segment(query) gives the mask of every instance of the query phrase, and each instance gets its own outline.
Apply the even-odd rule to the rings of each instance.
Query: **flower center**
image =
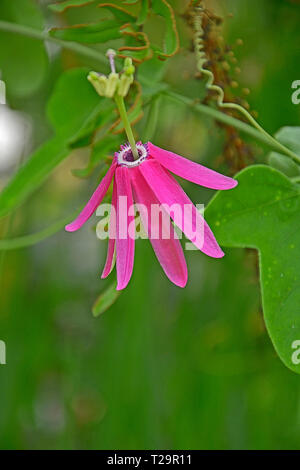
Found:
[[[128,144],[121,146],[121,150],[115,154],[116,157],[119,165],[121,165],[129,167],[134,167],[140,165],[147,158],[148,154],[147,146],[142,144],[143,143],[139,142],[136,145],[137,151],[138,149],[139,158],[135,160],[134,159],[130,145]]]

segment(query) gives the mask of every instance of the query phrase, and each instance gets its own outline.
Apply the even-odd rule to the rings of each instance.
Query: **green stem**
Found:
[[[63,228],[67,224],[71,222],[78,213],[78,210],[67,217],[66,217],[54,223],[50,226],[44,229],[39,232],[33,234],[21,236],[16,238],[0,240],[0,250],[13,250],[28,247],[35,244],[40,242],[52,236]]]
[[[14,23],[4,21],[0,21],[0,30],[17,34],[33,38],[34,39],[50,42],[54,43],[79,54],[88,57],[104,64],[107,66],[107,60],[104,54],[94,49],[82,45],[74,42],[61,40],[57,38],[51,36],[45,31],[40,31],[36,29],[26,26]]]
[[[158,95],[151,101],[151,105],[149,111],[147,122],[145,127],[144,136],[144,141],[147,142],[152,140],[155,133],[156,128],[159,114],[160,96]]]
[[[176,101],[192,107],[199,112],[226,124],[232,126],[254,138],[256,140],[266,145],[272,150],[283,154],[291,158],[298,164],[300,163],[300,156],[296,154],[286,147],[265,131],[263,133],[255,128],[240,120],[230,116],[228,114],[221,112],[214,108],[201,104],[196,103],[193,99],[168,90],[163,93],[170,98]]]
[[[232,126],[251,136],[256,140],[263,143],[273,150],[281,153],[289,157],[299,164],[300,162],[300,157],[283,145],[270,135],[266,131],[262,132],[243,122],[211,107],[201,104],[196,104],[192,99],[170,91],[165,91],[166,95],[189,106],[191,106],[198,111],[219,121]],[[93,49],[74,42],[65,41],[52,37],[46,32],[37,30],[30,27],[4,21],[0,21],[0,30],[27,36],[39,40],[55,43],[65,48],[77,53],[95,60],[103,64],[107,65],[107,60],[104,54]],[[140,80],[142,84],[152,84],[146,77],[140,76]],[[135,149],[135,143],[133,138],[134,145]],[[130,127],[131,135],[132,132]]]
[[[135,160],[139,158],[138,150],[137,150],[135,141],[133,133],[128,117],[123,97],[119,96],[120,95],[115,94],[115,101],[117,105],[124,127],[127,136],[132,152],[133,156]]]

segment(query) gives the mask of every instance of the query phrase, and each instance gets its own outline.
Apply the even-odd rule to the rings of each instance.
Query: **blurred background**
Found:
[[[300,411],[300,378],[285,368],[276,355],[265,328],[262,314],[258,279],[257,254],[251,250],[227,249],[224,260],[213,260],[196,251],[186,251],[190,280],[184,290],[175,287],[166,278],[147,241],[137,241],[133,278],[128,287],[109,310],[96,319],[90,313],[94,301],[110,282],[99,279],[106,255],[106,242],[97,240],[94,232],[96,217],[74,235],[61,231],[44,241],[29,248],[0,252],[0,339],[7,343],[7,365],[0,365],[0,448],[9,449],[299,449]],[[273,133],[285,125],[299,125],[300,107],[291,103],[292,82],[300,79],[299,2],[286,0],[206,1],[208,7],[223,18],[222,34],[226,43],[232,44],[237,63],[233,65],[233,95],[244,97],[265,128]],[[7,105],[0,105],[0,188],[4,187],[20,163],[53,133],[45,112],[46,103],[57,80],[64,70],[84,66],[93,69],[93,62],[51,44],[45,50],[39,41],[23,39],[24,50],[30,51],[29,57],[40,57],[34,80],[27,80],[30,59],[23,65],[24,77],[10,66],[25,56],[18,48],[14,55],[6,53],[9,39],[12,45],[16,35],[0,32],[0,69],[7,85]],[[194,111],[163,98],[159,104],[159,119],[152,139],[157,144],[231,175],[249,161],[266,162],[266,150],[245,141],[246,163],[240,164],[236,154],[230,156],[226,150],[226,130]],[[86,166],[87,157],[84,150],[76,150],[56,169],[42,186],[17,211],[0,220],[0,237],[7,238],[36,232],[72,212],[87,200],[99,177],[99,171],[89,180],[75,178],[70,170]],[[195,98],[204,98],[203,84],[194,78],[195,65],[191,47],[191,34],[183,15],[187,2],[172,0],[171,4],[176,11],[182,50],[166,64],[165,79],[173,88]],[[82,22],[82,13],[75,9],[58,16],[47,10],[47,0],[32,2],[37,28],[44,22],[45,27]],[[214,193],[184,182],[184,188],[195,202],[207,203]],[[135,128],[142,141],[147,111]],[[159,34],[155,20],[149,24],[149,34]],[[91,17],[88,6],[84,15]]]

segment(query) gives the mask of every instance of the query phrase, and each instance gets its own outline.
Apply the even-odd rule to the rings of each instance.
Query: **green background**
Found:
[[[249,250],[227,249],[224,260],[213,260],[196,251],[185,251],[189,269],[189,282],[185,290],[174,287],[165,277],[147,241],[137,241],[134,274],[128,287],[109,311],[96,319],[91,316],[92,303],[109,282],[99,280],[105,257],[106,243],[97,240],[93,231],[94,219],[74,235],[62,232],[31,248],[7,252],[1,259],[0,296],[0,338],[7,344],[7,365],[0,365],[0,448],[6,449],[299,449],[300,409],[300,378],[287,369],[278,359],[264,326],[261,307],[256,252]],[[242,73],[239,82],[252,90],[249,100],[251,107],[259,112],[259,121],[272,133],[284,125],[299,125],[300,107],[291,103],[291,83],[300,78],[299,3],[286,0],[209,1],[225,19],[224,35],[230,43],[241,37],[245,45],[235,49]],[[75,179],[70,170],[85,166],[86,156],[81,150],[72,154],[11,218],[1,218],[0,236],[5,237],[10,224],[10,236],[34,232],[74,209],[85,201],[96,183],[95,177],[87,181]],[[160,104],[160,113],[154,143],[217,168],[223,144],[223,134],[213,123],[185,108],[164,99]],[[33,123],[33,149],[52,133],[45,114],[45,104],[61,71],[72,67],[92,65],[68,52],[61,54],[52,51],[50,64],[33,91],[16,85],[8,89],[9,106],[29,114]],[[166,80],[181,91],[185,91],[187,74],[194,74],[193,55],[183,51],[169,62]],[[183,186],[195,202],[207,202],[214,193],[184,182]],[[183,20],[178,19],[182,47],[189,47],[190,39]],[[195,97],[204,91],[198,81],[192,81],[187,93]],[[256,162],[266,162],[266,151],[255,147]],[[184,11],[184,1],[172,1],[177,12]],[[48,21],[53,23],[53,18],[45,9],[45,2],[39,2]],[[143,119],[136,128],[142,140],[144,123]],[[7,173],[0,175],[1,188],[7,180]],[[0,50],[7,46],[0,34]],[[68,13],[75,18],[79,12]]]

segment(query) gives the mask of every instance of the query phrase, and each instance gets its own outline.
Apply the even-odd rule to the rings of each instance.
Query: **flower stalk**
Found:
[[[139,158],[138,150],[137,149],[136,144],[133,133],[127,113],[123,97],[116,94],[114,98],[118,108],[124,127],[132,152],[134,159],[135,160]]]

